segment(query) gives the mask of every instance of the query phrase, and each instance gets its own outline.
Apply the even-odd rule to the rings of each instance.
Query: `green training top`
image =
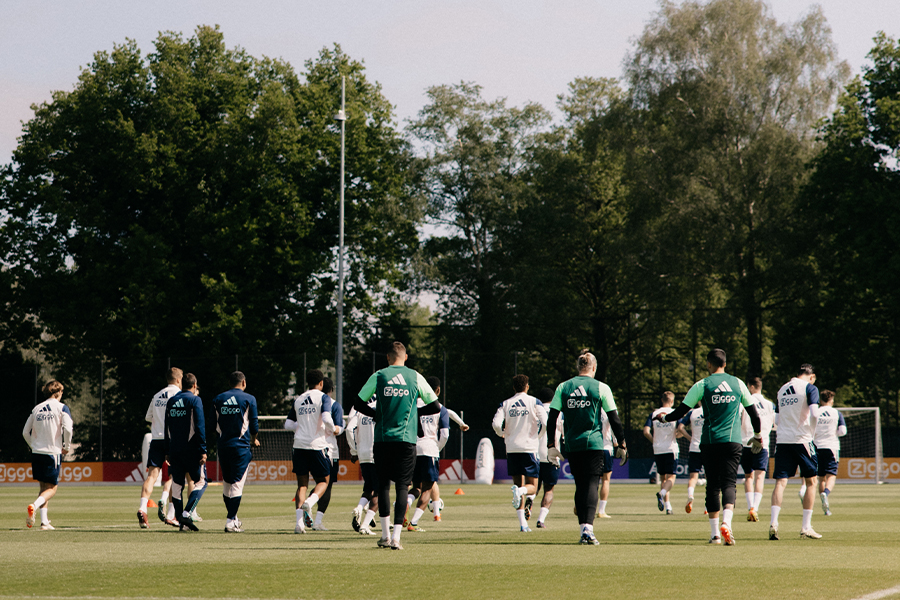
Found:
[[[702,401],[705,419],[700,444],[742,443],[740,411],[739,407],[753,404],[747,387],[742,380],[725,373],[711,375],[693,385],[682,402],[693,409]]]
[[[417,400],[421,399],[424,405],[437,400],[437,396],[421,374],[405,366],[389,366],[372,374],[358,396],[367,403],[374,394],[377,398],[374,442],[405,442],[415,444],[417,440],[418,417]]]
[[[617,410],[610,387],[590,376],[578,376],[559,384],[549,407],[564,413],[564,425],[565,447],[566,452],[604,449],[602,432],[601,411],[609,412]]]

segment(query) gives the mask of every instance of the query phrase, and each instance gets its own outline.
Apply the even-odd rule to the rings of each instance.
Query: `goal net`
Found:
[[[839,478],[858,481],[868,481],[874,483],[880,483],[885,479],[881,432],[880,409],[876,407],[858,408],[842,407],[837,410],[843,415],[847,429],[847,434],[840,438],[840,457]]]
[[[253,460],[258,461],[291,461],[294,436],[294,432],[283,429],[287,416],[259,416],[259,429],[258,438],[261,446],[253,449]],[[340,454],[339,459],[348,460],[350,455],[344,432],[337,439]],[[347,415],[344,415],[344,422],[347,422]]]

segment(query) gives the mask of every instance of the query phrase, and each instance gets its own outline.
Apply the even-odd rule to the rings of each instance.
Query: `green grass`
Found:
[[[224,510],[219,487],[210,487],[198,509],[205,519],[198,534],[179,533],[161,524],[151,509],[151,530],[139,530],[135,517],[139,493],[134,487],[61,487],[49,510],[56,532],[24,528],[25,506],[36,497],[37,487],[0,488],[0,599],[28,597],[183,598],[425,598],[429,600],[479,598],[651,598],[807,599],[853,598],[900,585],[900,527],[896,486],[839,485],[832,497],[833,516],[824,518],[817,503],[813,525],[824,537],[819,541],[799,539],[800,509],[796,484],[789,486],[781,519],[782,541],[768,542],[768,499],[764,498],[760,523],[747,523],[742,509],[735,516],[736,547],[708,546],[709,526],[698,501],[691,516],[682,512],[686,486],[679,484],[673,494],[676,515],[658,513],[651,485],[614,484],[608,510],[614,519],[595,522],[600,547],[579,546],[571,486],[560,486],[546,529],[520,535],[507,486],[464,486],[465,496],[451,495],[456,486],[446,485],[444,521],[434,524],[428,512],[422,521],[425,533],[403,532],[404,552],[375,549],[376,537],[358,536],[348,524],[361,487],[338,484],[324,524],[332,531],[293,535],[294,512],[290,486],[247,486],[241,510],[246,534],[224,534]],[[739,510],[745,505],[739,486]]]

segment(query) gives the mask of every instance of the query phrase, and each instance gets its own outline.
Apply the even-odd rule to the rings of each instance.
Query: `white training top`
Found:
[[[446,444],[449,438],[449,415],[447,410],[443,409],[438,413],[418,416],[423,436],[417,438],[416,446],[417,452],[417,456],[426,456],[435,458],[439,458],[440,452]],[[417,407],[421,408],[426,405],[420,399],[417,403]]]
[[[689,452],[699,453],[701,448],[699,448],[702,436],[702,431],[705,420],[702,405],[691,410],[682,421],[686,421],[690,426],[691,432],[691,439],[689,448]]]
[[[351,454],[358,455],[360,463],[374,463],[373,453],[375,422],[371,417],[359,413],[355,408],[351,408],[348,418],[346,429],[347,433],[346,439],[350,448]],[[370,408],[375,408],[376,400],[372,399],[368,404]]]
[[[751,400],[756,408],[760,420],[761,426],[760,432],[764,450],[769,450],[770,444],[770,433],[774,427],[775,411],[774,404],[770,401],[764,398],[761,393],[751,394]],[[754,434],[751,421],[745,410],[741,406],[742,432],[742,442],[744,447],[751,447]]]
[[[820,407],[815,432],[814,441],[817,449],[828,449],[833,452],[835,459],[839,459],[840,442],[839,438],[847,434],[847,428],[842,413],[832,406],[826,407]]]
[[[545,463],[549,462],[548,454],[547,431],[547,427],[542,427],[541,430],[538,443],[538,455],[539,461]],[[555,446],[558,450],[561,446],[564,418],[562,412],[558,412],[555,435]],[[549,409],[548,405],[540,404],[536,408],[543,413],[541,419],[543,423],[547,423],[549,416]]]
[[[674,411],[672,407],[661,407],[653,411],[650,418],[652,427],[653,446],[654,454],[664,454],[673,453],[677,459],[679,453],[679,449],[676,438],[676,422],[661,422],[653,420],[658,414],[668,414]]]
[[[778,414],[778,425],[776,440],[778,444],[807,444],[813,441],[815,427],[818,410],[819,395],[816,387],[799,378],[794,377],[783,386],[777,394],[777,402],[775,410]]]
[[[55,455],[60,455],[63,449],[68,450],[71,446],[73,431],[73,423],[69,407],[53,397],[35,406],[26,422],[22,435],[34,454]]]
[[[331,414],[332,399],[320,390],[312,389],[297,397],[287,418],[284,427],[295,432],[293,448],[301,449],[322,450],[329,447],[326,431],[335,427]]]
[[[165,412],[168,399],[182,391],[180,387],[170,384],[155,395],[153,397],[149,406],[145,417],[146,421],[150,422],[152,435],[154,440],[163,440],[165,436],[164,434],[165,420]]]
[[[515,395],[501,403],[492,422],[493,428],[497,434],[505,439],[507,453],[537,453],[539,448],[539,438],[541,430],[546,426],[547,414],[536,408],[543,405],[538,399],[523,392]]]
[[[613,454],[615,443],[615,437],[612,432],[611,426],[608,418],[605,412],[601,410],[601,431],[603,443],[603,449]]]

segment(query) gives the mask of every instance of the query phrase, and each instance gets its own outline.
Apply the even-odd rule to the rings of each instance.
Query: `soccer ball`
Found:
[[[434,512],[433,501],[434,500],[429,500],[427,505],[428,509],[430,512]],[[439,509],[441,512],[444,508],[444,504],[443,499],[439,499],[438,504]]]

